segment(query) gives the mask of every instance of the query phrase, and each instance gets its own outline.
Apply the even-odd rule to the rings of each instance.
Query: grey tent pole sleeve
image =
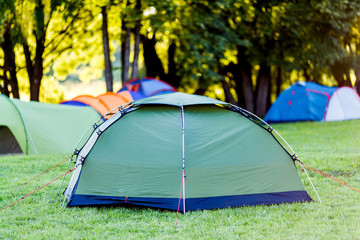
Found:
[[[182,179],[183,183],[183,213],[185,214],[185,181],[186,177],[185,172],[185,132],[184,115],[184,110],[183,106],[181,106],[182,124],[182,155],[183,173]]]

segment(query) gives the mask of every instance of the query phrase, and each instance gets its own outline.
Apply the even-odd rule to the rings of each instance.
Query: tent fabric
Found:
[[[129,92],[133,100],[135,101],[140,99],[145,98],[145,96],[139,92],[132,91],[122,90],[124,91],[120,91],[116,94],[120,94],[127,91],[128,92]]]
[[[130,102],[133,101],[132,94],[128,91],[124,91],[122,92],[117,94],[110,92],[105,93],[95,97],[90,95],[81,95],[76,97],[71,100],[62,102],[61,104],[70,105],[75,105],[79,106],[84,105],[90,106],[92,107],[102,115],[104,115],[109,112],[115,108]]]
[[[205,97],[180,93],[170,93],[133,102],[127,109],[123,109],[96,128],[77,156],[76,168],[65,193],[69,207],[92,205],[132,205],[174,210],[178,210],[179,196],[183,175],[183,164],[182,157],[184,153],[186,178],[184,182],[186,211],[265,204],[272,204],[311,201],[303,186],[297,173],[293,159],[268,130],[257,124],[228,103]]]
[[[270,122],[281,122],[304,121],[323,121],[346,120],[360,118],[360,103],[358,94],[352,89],[348,87],[330,87],[324,86],[311,82],[297,82],[282,92],[273,104],[266,115],[263,121]]]
[[[9,99],[6,95],[0,94],[0,108],[2,113],[7,113],[5,114],[1,114],[0,117],[0,126],[7,127],[15,138],[18,144],[22,150],[22,152],[27,153],[28,151],[28,140],[27,142],[28,136],[28,131],[26,131],[26,126],[22,116],[17,106],[13,101],[14,100]],[[1,142],[9,141],[10,140],[2,139]]]
[[[124,92],[117,94],[111,92],[107,92],[106,94],[99,95],[97,98],[106,104],[106,106],[108,110],[106,113],[102,114],[103,115],[109,112],[115,108],[133,101],[133,99],[131,95],[128,91],[124,91]]]
[[[4,95],[0,95],[0,111],[4,113],[0,117],[0,126],[8,128],[11,133],[8,137],[14,137],[21,150],[25,154],[38,154],[61,153],[68,153],[72,152],[74,148],[83,135],[88,129],[90,124],[96,121],[100,116],[96,111],[89,107],[80,108],[78,107],[54,104],[48,104],[36,102],[24,102],[17,99],[10,99]],[[2,134],[0,142],[12,141],[10,138],[3,138]],[[9,153],[11,153],[11,148],[9,147]]]
[[[22,151],[19,145],[14,136],[11,132],[8,127],[4,126],[0,126],[0,154],[10,154],[8,153],[14,154],[18,154],[22,153]]]
[[[79,106],[78,102],[79,103],[83,103],[84,105],[92,107],[94,109],[99,112],[99,114],[103,115],[109,111],[108,108],[104,102],[93,96],[89,95],[79,95],[71,100],[62,102],[59,104],[64,105],[74,105]]]
[[[325,121],[336,121],[352,119],[360,119],[360,102],[359,95],[355,91],[355,90],[349,87],[341,87],[336,90],[331,97],[328,106],[325,118]]]
[[[147,97],[163,94],[177,92],[177,90],[166,82],[157,79],[149,78],[143,78],[141,79],[133,79],[125,83],[124,86],[116,93],[119,93],[123,91],[128,91],[140,93],[142,96]]]

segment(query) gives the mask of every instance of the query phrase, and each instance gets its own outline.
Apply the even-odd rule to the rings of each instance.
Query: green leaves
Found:
[[[21,43],[27,42],[33,56],[35,53],[36,41],[46,34],[43,55],[45,73],[49,71],[49,65],[56,66],[53,70],[55,76],[65,75],[70,73],[80,66],[89,66],[89,74],[85,74],[88,78],[101,76],[103,65],[99,60],[102,56],[100,6],[108,6],[110,46],[113,54],[120,44],[121,20],[125,19],[129,27],[133,28],[138,20],[141,20],[141,34],[147,38],[156,40],[156,51],[167,72],[168,55],[167,51],[171,43],[175,43],[174,59],[176,66],[176,74],[181,78],[184,86],[191,81],[206,88],[229,74],[221,72],[231,64],[236,64],[237,49],[241,46],[246,48],[246,57],[249,64],[254,67],[264,62],[273,67],[281,66],[287,75],[294,71],[305,71],[314,78],[330,72],[334,65],[343,64],[348,71],[356,66],[360,48],[359,17],[360,2],[356,0],[312,0],[302,1],[284,0],[280,1],[228,0],[216,0],[212,1],[194,0],[181,1],[177,0],[141,0],[141,11],[135,8],[136,0],[121,1],[117,0],[104,0],[100,1],[88,0],[53,0],[49,1],[35,0],[0,0],[0,33],[9,25],[11,30],[14,47],[19,50]],[[19,66],[22,70],[25,65],[21,51],[17,50],[17,58],[21,60]],[[99,71],[93,75],[94,68]],[[140,67],[144,61],[140,58]],[[4,39],[0,36],[0,42]],[[69,55],[72,59],[68,60]]]

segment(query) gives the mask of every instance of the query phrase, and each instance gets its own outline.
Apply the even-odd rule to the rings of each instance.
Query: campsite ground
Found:
[[[320,204],[305,175],[298,166],[300,176],[308,192],[316,202],[221,209],[220,210],[198,211],[179,216],[179,222],[176,226],[176,213],[149,209],[132,209],[107,207],[99,208],[61,208],[57,195],[60,184],[59,180],[8,208],[0,212],[0,239],[140,239],[144,238],[169,239],[235,239],[239,238],[260,239],[358,239],[360,235],[360,193],[355,191],[317,173],[309,172],[310,176],[322,200]],[[302,161],[355,187],[360,190],[360,120],[322,123],[316,122],[285,124],[272,125],[291,145]],[[0,209],[44,184],[52,180],[65,171],[66,163],[52,170],[19,189],[17,187],[67,157],[63,155],[55,156],[0,156]]]

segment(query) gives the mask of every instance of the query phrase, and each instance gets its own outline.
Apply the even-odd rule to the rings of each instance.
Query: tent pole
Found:
[[[182,176],[183,186],[183,213],[185,214],[185,195],[185,182],[186,178],[185,171],[185,132],[184,115],[184,110],[183,106],[181,106],[182,124],[182,156],[183,172]]]
[[[302,167],[302,170],[305,172],[308,179],[310,183],[313,188],[314,191],[316,195],[319,200],[320,204],[322,204],[322,202],[318,194],[316,189],[311,180],[308,174],[304,165],[304,163],[299,160],[298,160],[300,163]]]

